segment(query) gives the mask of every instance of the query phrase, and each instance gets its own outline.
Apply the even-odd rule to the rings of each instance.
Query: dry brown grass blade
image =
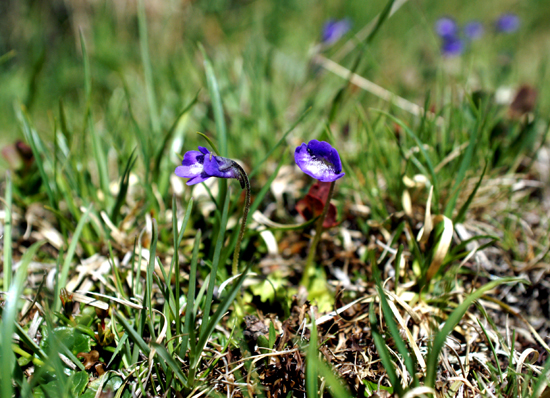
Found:
[[[439,241],[436,246],[434,255],[426,276],[428,282],[436,274],[442,264],[451,244],[453,235],[453,225],[452,221],[448,218],[442,215],[436,215],[433,220],[435,225],[443,221],[443,232]]]

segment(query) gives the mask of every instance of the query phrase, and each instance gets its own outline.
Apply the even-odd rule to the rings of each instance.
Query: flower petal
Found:
[[[199,151],[203,154],[206,155],[210,154],[209,150],[207,148],[200,146],[198,146]]]
[[[315,140],[311,140],[307,145],[304,143],[299,147],[296,148],[295,155],[295,161],[303,172],[320,181],[327,182],[332,182],[346,175],[342,171],[341,162],[338,153],[329,143]]]
[[[187,186],[198,184],[207,180],[211,177],[205,173],[201,173],[201,174],[194,177],[188,180],[186,184]]]
[[[238,170],[233,166],[234,162],[229,159],[217,156],[212,156],[211,160],[209,156],[205,156],[204,165],[204,170],[207,175],[220,178],[238,178],[239,174]]]
[[[197,151],[189,151],[185,153],[183,161],[181,166],[178,166],[175,170],[175,174],[183,178],[191,178],[201,174],[204,170],[203,165],[204,159],[204,155]]]

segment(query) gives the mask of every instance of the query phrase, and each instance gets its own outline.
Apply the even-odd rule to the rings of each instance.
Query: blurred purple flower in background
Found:
[[[483,36],[484,32],[484,29],[483,24],[479,21],[470,21],[465,25],[463,30],[466,37],[472,40],[474,40],[478,39]]]
[[[520,24],[520,18],[515,14],[507,13],[502,15],[496,20],[495,24],[496,30],[502,33],[512,33],[519,29]]]
[[[446,57],[454,57],[462,54],[465,48],[464,41],[459,38],[460,37],[454,36],[456,37],[450,37],[444,38],[441,46],[441,50],[442,54]]]
[[[458,32],[458,27],[454,19],[447,17],[442,17],[436,21],[435,26],[435,30],[437,35],[443,38],[448,38],[457,36]]]
[[[332,44],[339,40],[343,36],[351,29],[351,20],[348,18],[344,18],[346,19],[336,20],[330,19],[324,24],[322,34],[322,40],[324,44]]]

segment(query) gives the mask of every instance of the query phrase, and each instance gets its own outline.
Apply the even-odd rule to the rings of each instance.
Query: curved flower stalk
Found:
[[[295,162],[302,171],[312,177],[322,182],[330,182],[330,186],[322,212],[317,222],[315,235],[310,246],[306,263],[301,282],[303,286],[308,287],[310,270],[315,256],[317,246],[324,228],[323,225],[329,211],[331,199],[334,191],[335,181],[341,178],[346,174],[342,172],[342,164],[337,150],[332,147],[329,143],[323,141],[311,140],[308,144],[302,143],[295,151]]]
[[[234,179],[238,180],[242,189],[246,189],[246,195],[245,206],[238,238],[233,257],[232,269],[233,275],[238,275],[238,263],[241,243],[244,236],[248,214],[251,203],[250,183],[247,175],[243,168],[234,160],[215,155],[206,148],[199,146],[199,151],[189,151],[185,153],[181,166],[178,166],[175,170],[176,175],[183,178],[189,178],[186,185],[194,185],[205,181],[212,177]]]

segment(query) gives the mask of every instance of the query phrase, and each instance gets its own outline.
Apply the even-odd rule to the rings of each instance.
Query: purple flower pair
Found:
[[[463,53],[465,49],[467,41],[476,40],[480,38],[484,33],[484,29],[482,23],[478,21],[471,21],[464,26],[463,31],[466,41],[462,38],[459,26],[453,18],[448,17],[444,17],[436,21],[435,28],[437,35],[441,37],[442,41],[441,46],[441,51],[444,56],[450,57],[459,55]]]
[[[175,171],[176,175],[183,178],[189,178],[186,185],[194,185],[205,181],[211,177],[237,179],[242,183],[242,170],[236,162],[230,159],[215,155],[203,147],[199,146],[199,151],[189,151],[185,153],[182,165],[177,167]],[[295,161],[302,171],[312,177],[322,182],[332,182],[346,175],[342,171],[342,165],[338,152],[327,142],[315,140],[311,140],[308,144],[303,143],[295,151]]]

